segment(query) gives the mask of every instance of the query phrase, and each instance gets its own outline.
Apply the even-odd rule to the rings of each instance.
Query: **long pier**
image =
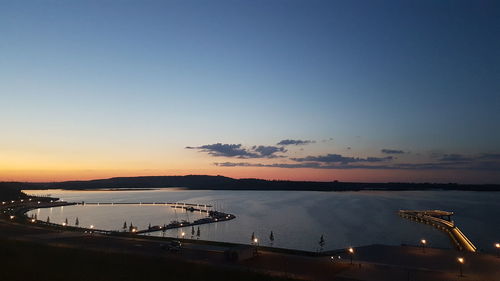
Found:
[[[160,205],[169,206],[181,206],[179,207],[188,206],[200,208],[212,208],[212,205],[200,204],[187,203],[179,202],[86,202],[82,201],[84,202],[76,202],[76,205],[84,205],[82,206],[89,205],[141,205],[139,206],[146,205],[144,206],[151,205],[157,205],[162,206]]]
[[[447,233],[454,244],[459,250],[463,251],[476,252],[477,248],[476,247],[455,224],[451,217],[455,213],[446,211],[436,210],[399,210],[399,215],[404,218],[423,223],[431,225],[436,228]]]

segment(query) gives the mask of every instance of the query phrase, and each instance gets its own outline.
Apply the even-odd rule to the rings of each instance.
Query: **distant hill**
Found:
[[[156,176],[134,177],[121,177],[83,181],[72,181],[45,183],[22,183],[22,189],[65,189],[74,190],[111,188],[115,189],[126,188],[140,188],[181,187],[189,189],[202,190],[278,190],[311,191],[345,191],[368,190],[458,190],[481,191],[500,191],[500,185],[476,185],[458,184],[452,183],[448,184],[432,183],[370,183],[340,182],[336,181],[330,182],[298,181],[267,180],[257,179],[237,179],[221,176],[193,175],[187,175],[185,176]]]

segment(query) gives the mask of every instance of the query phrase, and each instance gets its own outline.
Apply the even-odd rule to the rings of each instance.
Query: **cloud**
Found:
[[[318,163],[282,163],[266,164],[258,163],[236,162],[215,162],[214,165],[222,167],[261,167],[282,168],[320,168],[320,164]]]
[[[383,158],[375,157],[360,158],[356,157],[347,157],[337,154],[326,154],[328,155],[313,156],[309,156],[301,158],[289,158],[292,160],[298,162],[309,162],[332,163],[339,163],[344,164],[360,162],[380,162],[392,160],[393,158],[392,156],[384,157]]]
[[[283,168],[301,168],[324,169],[359,169],[382,170],[468,170],[496,172],[500,170],[500,154],[489,153],[480,154],[467,156],[459,154],[452,154],[440,155],[442,157],[431,162],[417,163],[393,163],[391,156],[382,158],[372,157],[361,158],[347,157],[337,154],[330,154],[319,156],[309,156],[302,158],[290,158],[296,163],[277,163],[267,164],[259,163],[233,162],[213,163],[221,167],[260,167]]]
[[[284,146],[291,145],[305,145],[313,143],[315,143],[315,141],[309,140],[300,140],[284,139],[286,140],[282,140],[276,144],[279,145]]]
[[[245,159],[252,158],[270,158],[283,157],[275,154],[277,153],[283,153],[287,151],[284,147],[268,146],[254,146],[250,148],[246,148],[239,144],[229,144],[215,143],[217,144],[212,144],[195,147],[187,146],[186,149],[192,149],[207,153],[212,156],[219,157],[228,157]]]
[[[243,148],[241,144],[227,144],[217,143],[215,144],[205,145],[197,147],[186,147],[186,149],[195,149],[204,152],[208,153],[210,155],[218,157],[225,157],[248,158],[256,158],[258,155],[255,153],[249,152],[247,149]]]
[[[401,150],[389,149],[381,149],[381,152],[384,154],[404,154],[405,152]]]
[[[465,162],[472,161],[473,159],[472,157],[468,157],[460,154],[443,154],[439,160],[439,161],[452,162]]]
[[[265,146],[259,145],[261,146],[253,146],[252,149],[254,151],[261,155],[263,157],[271,158],[280,157],[274,154],[279,152],[283,153],[287,151],[284,147],[269,146]]]
[[[500,160],[500,153],[483,153],[478,156],[477,159],[490,160]]]

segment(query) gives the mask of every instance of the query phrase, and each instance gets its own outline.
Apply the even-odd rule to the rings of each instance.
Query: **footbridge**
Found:
[[[452,241],[456,248],[462,251],[476,252],[478,250],[474,245],[465,235],[455,224],[451,217],[455,213],[446,211],[438,210],[399,210],[399,215],[404,218],[423,223],[428,224],[438,229],[447,233]]]

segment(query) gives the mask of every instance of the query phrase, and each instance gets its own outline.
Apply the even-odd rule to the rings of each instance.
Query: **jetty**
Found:
[[[77,202],[74,204],[79,205],[84,205],[82,206],[89,205],[138,205],[143,206],[152,205],[156,206],[157,205],[161,206],[162,205],[167,206],[184,207],[191,206],[189,207],[206,208],[212,208],[212,205],[201,204],[197,204],[180,202],[87,202],[83,201],[81,202]]]
[[[457,249],[461,251],[476,252],[477,248],[455,224],[451,217],[454,213],[453,212],[438,210],[399,210],[398,214],[403,218],[430,225],[448,234],[451,240]]]

